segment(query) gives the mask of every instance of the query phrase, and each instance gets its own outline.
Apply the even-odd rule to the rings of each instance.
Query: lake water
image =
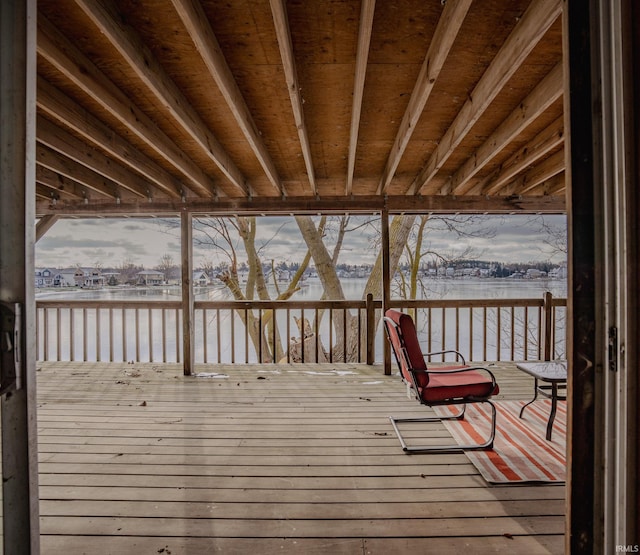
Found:
[[[545,292],[550,291],[555,297],[566,297],[567,291],[566,280],[534,279],[477,279],[433,279],[425,280],[426,293],[422,298],[441,299],[476,299],[541,298]],[[159,286],[146,288],[140,287],[107,287],[95,290],[75,289],[44,290],[36,293],[36,299],[117,300],[178,300],[182,297],[180,287],[167,287]],[[322,288],[320,280],[307,280],[303,286],[291,299],[297,300],[316,300],[321,298]],[[341,280],[346,299],[361,299],[367,279],[346,278]],[[196,300],[230,300],[231,296],[225,288],[215,286],[207,288],[196,288]],[[271,292],[274,297],[275,288],[271,286]]]
[[[46,318],[41,310],[38,317],[38,355],[40,359],[57,360],[112,360],[157,361],[165,359],[169,362],[179,361],[181,318],[174,310],[63,310]],[[516,298],[541,299],[547,290],[557,297],[566,298],[566,285],[565,281],[510,279],[435,279],[427,282],[427,299],[503,299]],[[205,315],[201,310],[195,316],[196,362],[256,362],[257,356],[253,344],[245,347],[244,326],[238,314],[233,312],[209,310]],[[507,311],[502,315],[504,319],[498,327],[500,316],[493,308],[488,318],[481,311],[469,312],[462,309],[459,314],[453,309],[433,309],[433,327],[429,331],[434,350],[459,348],[468,359],[483,352],[483,332],[470,330],[484,330],[493,337],[499,327],[504,327],[509,319]],[[509,335],[486,339],[492,353],[487,355],[487,360],[538,358],[537,343],[538,323],[537,310],[526,314],[522,307],[515,310],[514,341],[509,340]],[[175,301],[180,299],[180,287],[143,287],[42,291],[36,295],[37,300],[124,300]],[[292,298],[296,300],[318,300],[322,295],[320,281],[308,281]],[[342,279],[346,299],[361,299],[367,279]],[[230,300],[230,294],[221,287],[196,289],[197,300]],[[281,336],[298,335],[294,318],[303,314],[292,310],[288,326],[282,310],[276,319]],[[328,317],[325,313],[320,324],[320,336],[325,347],[330,336]],[[426,313],[422,309],[416,317],[421,338],[426,336]],[[376,337],[376,360],[380,360],[384,340],[382,329],[378,326]],[[564,323],[558,333],[560,354],[564,346]],[[532,337],[527,347],[523,343],[524,334]],[[517,343],[517,354],[511,353],[513,341]],[[46,346],[42,329],[48,329]],[[111,337],[104,335],[111,329]],[[307,312],[306,318],[314,317]]]

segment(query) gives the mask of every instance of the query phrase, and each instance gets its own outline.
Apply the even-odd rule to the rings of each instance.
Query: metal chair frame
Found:
[[[485,450],[492,449],[495,437],[496,425],[496,409],[494,404],[489,400],[496,388],[496,382],[494,374],[485,367],[473,367],[467,366],[463,355],[456,351],[452,350],[433,352],[422,354],[425,359],[432,356],[447,353],[455,353],[457,358],[462,360],[463,366],[445,370],[425,370],[413,368],[407,350],[405,340],[399,325],[392,319],[385,315],[383,319],[386,333],[397,364],[401,378],[406,382],[403,375],[402,366],[403,359],[411,377],[410,387],[412,387],[416,398],[422,404],[430,407],[439,406],[462,405],[461,410],[456,414],[450,416],[438,417],[402,418],[390,416],[390,420],[404,452],[408,454],[419,453],[434,453],[457,452],[468,450]],[[491,412],[491,427],[489,436],[484,442],[465,445],[455,444],[451,445],[408,446],[399,429],[398,423],[412,423],[435,422],[449,420],[464,420],[466,408],[466,403],[485,403],[489,405]],[[482,371],[488,374],[493,385],[491,394],[485,397],[468,396],[447,398],[441,401],[426,401],[420,393],[418,374],[446,374],[461,373],[470,371]],[[397,336],[400,347],[400,353],[397,352],[391,337],[392,329]]]

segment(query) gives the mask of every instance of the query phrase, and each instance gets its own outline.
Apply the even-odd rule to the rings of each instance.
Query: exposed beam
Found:
[[[317,195],[317,188],[308,133],[304,120],[303,101],[300,92],[300,87],[296,70],[286,8],[283,0],[270,0],[270,4],[273,18],[287,86],[289,94],[304,161],[312,194]]]
[[[140,176],[131,172],[109,158],[96,149],[92,148],[82,141],[54,124],[42,116],[37,117],[37,138],[39,143],[44,145],[70,159],[102,175],[140,198],[151,197],[150,184]]]
[[[377,194],[383,194],[386,190],[392,179],[434,87],[446,59],[470,7],[472,0],[462,0],[446,3],[432,38],[406,110],[399,128],[378,187]]]
[[[566,183],[565,172],[563,171],[559,173],[535,186],[528,190],[527,195],[557,195],[564,192],[566,189]]]
[[[508,185],[504,190],[504,194],[511,195],[522,195],[530,191],[547,180],[564,171],[565,167],[565,156],[564,149],[561,149],[536,165]]]
[[[86,198],[87,192],[85,188],[76,182],[45,167],[38,164],[36,167],[36,183],[46,187],[49,191],[46,196],[50,199],[54,199],[65,198],[79,200]]]
[[[449,180],[440,192],[444,194],[463,194],[472,188],[473,184],[470,180],[507,145],[525,129],[530,125],[555,102],[562,96],[563,88],[563,67],[561,61],[551,71],[502,123],[485,142],[456,172]]]
[[[200,3],[189,0],[172,0],[174,6],[193,41],[204,62],[219,88],[231,112],[273,187],[281,195],[286,194],[274,163],[268,151],[249,109],[228,65],[205,13]]]
[[[38,108],[60,124],[71,129],[85,139],[107,152],[121,163],[135,170],[146,177],[161,191],[174,198],[180,198],[182,186],[181,182],[141,152],[86,110],[73,101],[52,85],[42,78],[38,78],[37,98]]]
[[[37,163],[52,171],[67,177],[100,194],[115,200],[120,197],[120,191],[115,183],[83,165],[76,162],[60,154],[41,144],[36,145],[36,155]]]
[[[45,215],[37,221],[36,226],[36,230],[35,239],[37,243],[47,232],[60,218],[58,215]]]
[[[352,195],[353,180],[360,122],[364,87],[375,8],[375,0],[363,0],[361,6],[357,49],[356,56],[356,65],[352,106],[349,145],[347,180],[345,191],[346,195]]]
[[[112,82],[82,53],[53,27],[51,23],[43,17],[38,16],[37,52],[50,63],[77,87],[90,96],[104,109],[161,157],[165,159],[187,178],[186,186],[202,197],[212,197],[219,191],[209,177],[156,126],[154,122],[133,103],[124,92]]]
[[[401,195],[389,197],[378,196],[358,197],[289,197],[282,199],[275,197],[257,197],[253,199],[223,199],[216,201],[193,198],[182,202],[169,200],[149,202],[124,201],[119,204],[113,201],[79,203],[60,201],[55,204],[48,202],[37,202],[37,215],[58,214],[62,216],[94,217],[121,216],[141,217],[148,216],[173,216],[188,211],[198,214],[224,215],[235,214],[262,214],[279,215],[315,213],[337,214],[342,213],[372,213],[387,209],[392,213],[462,213],[479,214],[492,213],[496,214],[511,213],[565,213],[565,197],[523,197],[515,195],[508,197],[466,196],[458,197],[438,195],[426,196],[413,196]]]
[[[562,6],[561,0],[540,0],[532,2],[485,72],[432,154],[423,169],[415,179],[409,189],[409,194],[431,194],[436,190],[429,186],[431,181],[457,147],[467,135],[473,126],[485,112],[493,101],[524,61],[546,32],[561,14]]]
[[[501,189],[505,187],[516,175],[531,166],[557,148],[564,140],[564,118],[561,116],[539,133],[528,143],[497,168],[497,170],[474,186],[468,193],[472,194],[499,194]]]
[[[201,149],[218,167],[236,189],[239,194],[247,196],[248,192],[244,177],[225,150],[175,83],[169,76],[151,51],[140,38],[136,31],[126,24],[118,15],[117,9],[110,0],[74,0],[126,61],[140,79],[163,105],[177,124],[199,145]]]

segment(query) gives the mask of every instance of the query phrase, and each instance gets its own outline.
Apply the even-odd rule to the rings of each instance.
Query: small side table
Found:
[[[520,412],[520,418],[522,418],[525,408],[535,401],[539,394],[551,399],[552,403],[546,433],[546,440],[551,441],[553,423],[555,418],[558,400],[566,400],[567,366],[566,361],[545,361],[543,362],[523,362],[516,365],[518,369],[533,376],[535,380],[534,387],[534,395],[533,399],[523,406]],[[559,389],[565,389],[565,395],[559,395]],[[550,385],[539,385],[540,381]]]

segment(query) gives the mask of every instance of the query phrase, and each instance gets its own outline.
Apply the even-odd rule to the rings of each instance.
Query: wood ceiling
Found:
[[[254,208],[268,212],[307,210],[373,209],[384,205],[394,210],[565,211],[561,0],[101,0],[38,0],[37,71],[37,215],[92,215],[163,213],[184,209],[210,211]]]

